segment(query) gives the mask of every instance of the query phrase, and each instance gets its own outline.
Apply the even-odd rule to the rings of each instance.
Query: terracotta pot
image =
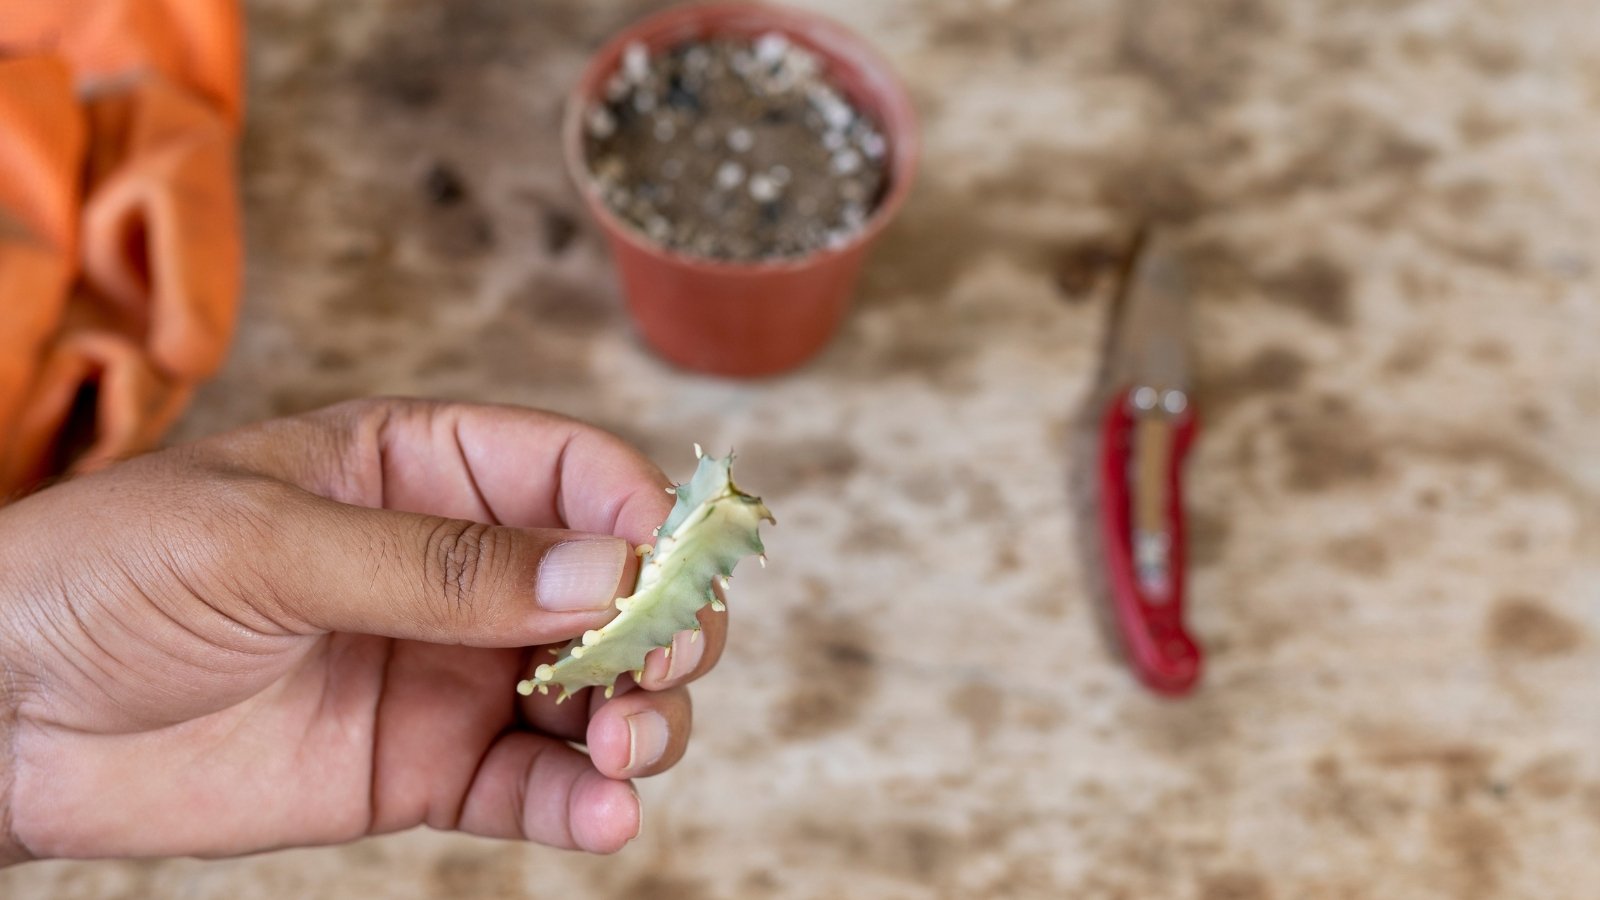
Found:
[[[796,367],[821,351],[844,317],[868,248],[904,202],[913,177],[917,153],[917,136],[910,98],[887,64],[861,39],[831,20],[789,8],[749,3],[707,3],[673,8],[635,23],[609,40],[591,59],[568,100],[562,131],[568,170],[590,210],[607,235],[632,318],[647,343],[668,360],[689,369],[729,376],[767,376]],[[602,200],[584,163],[582,115],[619,65],[625,46],[638,41],[653,52],[707,37],[752,37],[776,31],[818,55],[825,65],[825,77],[881,128],[888,143],[888,186],[882,201],[850,243],[793,259],[755,263],[736,263],[688,256],[665,249],[615,215]]]

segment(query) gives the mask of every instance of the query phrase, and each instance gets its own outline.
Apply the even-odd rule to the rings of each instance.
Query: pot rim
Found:
[[[610,236],[660,260],[690,271],[722,275],[751,275],[805,270],[856,252],[875,239],[904,205],[915,175],[920,149],[915,111],[906,88],[894,70],[868,42],[834,19],[814,13],[771,4],[714,0],[674,7],[640,19],[611,36],[591,55],[565,102],[561,137],[567,173],[591,213]],[[742,34],[781,33],[821,56],[830,67],[846,63],[862,71],[868,84],[851,100],[876,115],[889,143],[889,189],[860,229],[847,242],[796,257],[748,262],[724,261],[672,251],[655,242],[615,214],[598,191],[586,163],[583,145],[583,113],[606,79],[619,65],[624,49],[633,42],[671,46],[680,34],[684,40],[728,30]]]

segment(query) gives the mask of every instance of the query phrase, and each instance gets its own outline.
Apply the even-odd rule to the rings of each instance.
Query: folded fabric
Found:
[[[0,501],[62,474],[88,470],[153,446],[184,408],[196,384],[214,373],[224,357],[236,317],[241,263],[239,216],[233,158],[241,112],[242,31],[234,0],[55,0],[49,3],[11,3],[0,19]]]

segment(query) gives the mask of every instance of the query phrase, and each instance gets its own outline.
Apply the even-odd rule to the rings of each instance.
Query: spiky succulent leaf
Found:
[[[601,686],[610,692],[621,673],[640,671],[650,650],[670,646],[677,632],[700,629],[696,613],[706,604],[720,604],[712,585],[729,576],[742,558],[765,551],[757,531],[760,521],[775,521],[760,498],[742,492],[731,479],[732,453],[721,459],[701,454],[696,472],[689,482],[675,488],[676,503],[658,532],[656,544],[643,557],[633,593],[615,602],[620,613],[602,628],[590,631],[561,649],[554,661],[536,666],[532,678],[518,683],[517,690],[524,695],[560,688],[559,701],[587,686]]]

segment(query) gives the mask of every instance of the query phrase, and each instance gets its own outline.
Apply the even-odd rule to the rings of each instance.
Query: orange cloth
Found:
[[[235,0],[0,0],[0,166],[0,502],[63,472],[90,469],[153,446],[185,406],[197,383],[213,374],[222,362],[236,317],[241,265],[240,232],[233,157],[241,115],[242,28]]]

